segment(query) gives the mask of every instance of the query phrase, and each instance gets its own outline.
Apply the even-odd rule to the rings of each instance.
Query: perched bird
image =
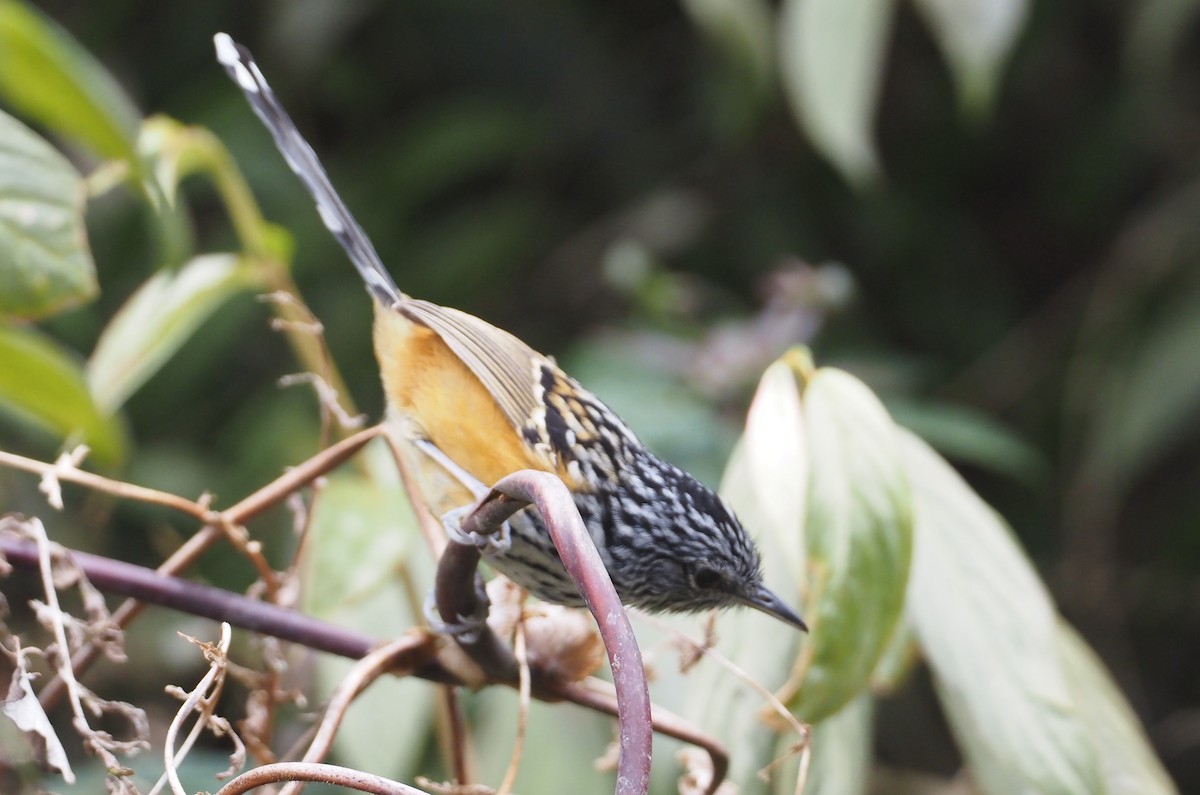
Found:
[[[422,490],[434,509],[442,512],[469,503],[479,490],[522,468],[554,472],[567,485],[620,597],[626,604],[651,611],[685,612],[739,605],[751,606],[804,630],[802,618],[764,585],[758,549],[728,506],[714,493],[685,472],[655,457],[608,407],[560,369],[552,359],[537,352],[511,334],[465,312],[409,297],[398,289],[365,234],[334,189],[318,159],[282,107],[247,50],[221,32],[214,39],[219,60],[273,136],[282,155],[313,196],[322,221],[346,251],[364,281],[375,305],[374,343],[389,408],[407,437],[411,454],[424,459]],[[573,607],[583,604],[534,508],[510,518],[509,545],[483,551],[489,564],[544,601]]]

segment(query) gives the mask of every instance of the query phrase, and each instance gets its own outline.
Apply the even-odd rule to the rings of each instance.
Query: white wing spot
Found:
[[[221,32],[214,35],[214,42],[217,58],[220,63],[231,66],[240,62],[237,51],[233,41],[229,35]]]
[[[267,81],[259,69],[256,63],[250,60],[246,65],[257,85],[261,85],[263,86],[267,85]]]
[[[329,231],[338,236],[344,232],[344,227],[336,212],[323,203],[318,203],[317,208],[323,222]]]

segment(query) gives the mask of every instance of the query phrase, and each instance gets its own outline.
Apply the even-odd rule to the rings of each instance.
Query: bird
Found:
[[[552,358],[537,352],[512,334],[466,312],[408,296],[399,289],[365,233],[334,188],[318,158],[275,95],[248,50],[220,32],[213,37],[217,58],[270,132],[282,156],[313,197],[320,218],[356,268],[374,302],[374,347],[390,417],[398,423],[411,454],[423,460],[421,490],[430,507],[442,513],[470,503],[483,487],[519,470],[532,469],[555,473],[568,488],[623,604],[651,612],[693,612],[737,606],[749,606],[806,632],[802,616],[764,584],[759,549],[726,502],[692,476],[653,454],[609,407],[562,370]],[[510,517],[507,543],[483,550],[488,565],[545,602],[573,607],[584,605],[534,507]]]

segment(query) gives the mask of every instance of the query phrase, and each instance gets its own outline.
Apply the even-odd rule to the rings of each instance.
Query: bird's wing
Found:
[[[412,320],[434,331],[480,381],[492,396],[515,430],[524,430],[543,408],[539,397],[543,391],[538,380],[543,365],[550,361],[513,335],[465,312],[416,299],[407,299],[396,308]]]

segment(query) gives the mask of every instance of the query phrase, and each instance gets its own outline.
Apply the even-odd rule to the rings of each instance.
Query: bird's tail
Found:
[[[312,147],[306,142],[264,78],[248,49],[236,43],[226,33],[217,33],[214,37],[217,58],[235,83],[240,87],[253,110],[272,134],[278,148],[288,165],[301,180],[315,200],[317,209],[324,224],[341,245],[360,274],[372,296],[385,306],[395,306],[405,299],[385,268],[372,244],[334,188]]]

